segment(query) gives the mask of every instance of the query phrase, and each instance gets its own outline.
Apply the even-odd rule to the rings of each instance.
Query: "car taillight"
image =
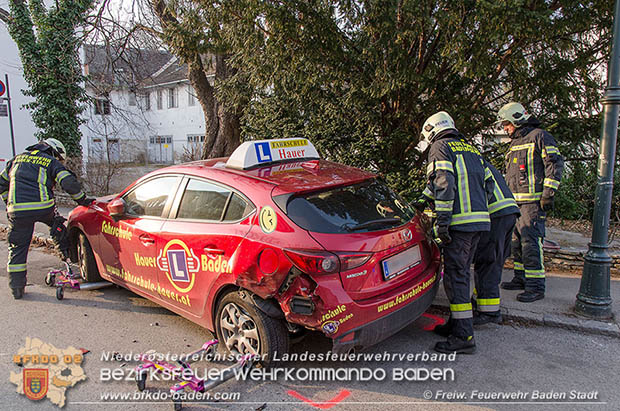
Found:
[[[358,267],[366,263],[371,257],[372,253],[356,253],[338,252],[337,254],[340,260],[340,267],[342,271],[347,271]]]
[[[338,272],[340,269],[340,264],[338,256],[330,252],[320,251],[296,250],[288,249],[283,249],[284,253],[295,266],[302,271],[308,274],[332,274]]]

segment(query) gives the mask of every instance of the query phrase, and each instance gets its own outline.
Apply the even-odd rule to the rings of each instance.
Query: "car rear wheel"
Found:
[[[289,341],[287,329],[282,321],[268,316],[253,305],[244,290],[239,292],[234,291],[224,296],[218,304],[216,315],[216,332],[221,345],[226,351],[235,355],[255,354],[261,356],[261,364],[265,367],[269,366],[275,352],[288,352]]]
[[[86,282],[94,282],[101,281],[101,277],[98,270],[93,252],[88,240],[84,234],[80,233],[78,237],[77,248],[78,260],[81,276]]]

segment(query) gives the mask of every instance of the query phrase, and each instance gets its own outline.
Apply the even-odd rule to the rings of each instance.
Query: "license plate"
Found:
[[[384,279],[388,280],[395,277],[404,272],[421,263],[421,258],[419,244],[412,247],[386,259],[382,261],[382,266]]]

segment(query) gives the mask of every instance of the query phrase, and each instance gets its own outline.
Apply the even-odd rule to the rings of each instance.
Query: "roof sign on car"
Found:
[[[309,140],[302,138],[292,138],[288,139],[261,140],[253,141],[247,141],[241,144],[231,155],[226,164],[226,167],[246,170],[257,166],[266,165],[288,160],[313,159],[319,159],[320,157],[316,149]]]

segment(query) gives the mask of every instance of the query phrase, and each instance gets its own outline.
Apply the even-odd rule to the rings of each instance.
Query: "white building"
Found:
[[[204,138],[205,125],[202,109],[187,78],[187,67],[178,63],[176,58],[164,51],[148,50],[125,50],[121,56],[103,46],[90,45],[83,48],[84,73],[89,78],[86,89],[92,103],[84,114],[87,121],[82,128],[84,153],[91,160],[98,161],[108,159],[112,162],[130,162],[171,163],[196,158]]]
[[[13,130],[14,136],[15,150],[17,154],[23,152],[26,147],[35,143],[36,139],[34,135],[37,129],[32,121],[30,112],[22,106],[31,101],[30,97],[24,96],[22,90],[28,88],[23,76],[23,70],[17,46],[9,35],[7,26],[0,17],[0,80],[3,84],[8,74],[11,98]],[[0,170],[4,169],[6,162],[13,157],[13,150],[10,130],[9,117],[0,116]],[[0,14],[8,15],[8,0],[0,0]],[[8,107],[6,100],[1,100],[0,105],[4,104]],[[6,92],[0,99],[7,96]]]

